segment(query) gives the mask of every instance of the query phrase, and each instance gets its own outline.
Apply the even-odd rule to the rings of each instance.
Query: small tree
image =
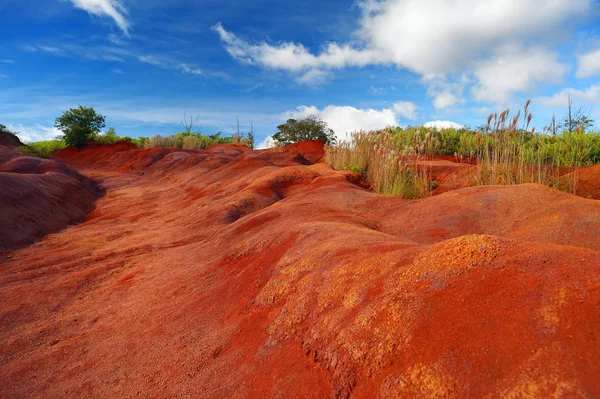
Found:
[[[564,118],[562,126],[569,132],[573,132],[580,129],[584,131],[593,127],[594,120],[589,119],[589,118],[584,112],[583,105],[576,111],[573,110],[571,98],[569,94],[568,101],[568,113]]]
[[[187,136],[193,133],[192,130],[194,126],[198,121],[200,117],[200,115],[195,115],[197,116],[190,115],[188,119],[188,117],[187,113],[184,113],[183,119],[181,123],[185,130],[184,132]]]
[[[288,119],[286,123],[278,126],[278,132],[272,136],[275,141],[281,144],[286,145],[305,140],[319,140],[327,144],[336,144],[336,139],[335,132],[326,125],[328,124],[316,116],[312,115],[300,120]]]
[[[64,112],[62,116],[58,117],[55,122],[55,127],[61,130],[64,134],[63,138],[66,144],[78,147],[81,147],[88,143],[96,134],[98,134],[105,125],[105,117],[97,112],[92,108],[80,106],[77,108],[72,108]]]

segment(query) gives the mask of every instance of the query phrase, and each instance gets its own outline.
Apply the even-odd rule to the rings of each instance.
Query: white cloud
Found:
[[[407,101],[400,101],[395,103],[394,103],[392,108],[395,114],[402,117],[412,120],[416,119],[416,110],[417,108],[415,104]]]
[[[29,126],[25,126],[21,124],[8,124],[8,129],[16,133],[19,138],[25,143],[40,141],[51,140],[62,134],[61,131],[54,127],[45,127],[41,125]]]
[[[533,38],[556,37],[555,29],[563,29],[565,24],[569,24],[583,16],[593,8],[594,0],[556,0],[552,1],[528,0],[488,0],[475,2],[471,0],[392,0],[386,1],[366,0],[367,7],[362,20],[362,26],[359,32],[370,48],[374,48],[389,56],[394,63],[426,76],[457,72],[489,51],[508,42],[520,42]]]
[[[112,18],[121,30],[128,36],[129,25],[130,25],[126,17],[128,13],[125,7],[117,0],[70,0],[75,7],[86,11],[90,14],[99,17],[108,17]]]
[[[263,149],[272,148],[276,146],[276,144],[272,136],[267,136],[264,140],[255,146],[255,149],[259,149],[257,150]]]
[[[444,109],[454,107],[465,102],[466,101],[463,96],[463,92],[465,87],[470,81],[466,74],[463,74],[459,80],[455,82],[449,82],[446,78],[428,77],[423,78],[423,82],[428,85],[427,94],[428,96],[433,98],[433,104],[436,109]]]
[[[311,69],[298,78],[297,80],[299,83],[311,86],[314,86],[322,84],[329,78],[330,72],[325,70],[317,69]]]
[[[341,46],[335,43],[329,43],[321,54],[313,55],[301,44],[285,42],[275,46],[265,43],[252,44],[239,38],[234,34],[225,30],[220,23],[212,27],[219,35],[228,53],[234,58],[248,64],[254,64],[270,68],[300,72],[322,68],[341,68],[347,65],[360,66],[368,65],[381,55],[369,49],[358,50],[348,45]]]
[[[568,106],[568,98],[570,97],[574,103],[579,103],[584,106],[591,105],[600,105],[600,84],[593,85],[586,89],[580,90],[581,89],[569,88],[565,89],[555,95],[548,97],[541,97],[537,99],[543,106],[550,107],[560,107],[565,110]],[[600,110],[596,110],[597,114]]]
[[[287,111],[282,115],[282,119],[286,120],[290,118],[298,119],[313,115],[320,117],[336,134],[337,140],[348,140],[351,133],[360,130],[372,130],[381,129],[390,126],[397,126],[398,124],[393,109],[383,109],[379,110],[371,109],[359,109],[349,106],[341,106],[329,105],[321,110],[314,106],[307,106],[303,105],[292,111]]]
[[[0,63],[13,64],[14,64],[16,63],[12,60],[8,59],[2,59],[4,60],[0,60]]]
[[[320,53],[313,54],[301,44],[286,42],[274,45],[263,42],[256,44],[246,42],[217,24],[213,28],[219,35],[230,55],[242,61],[267,67],[296,71],[312,68],[340,68],[346,66],[362,66],[370,64],[395,64],[426,76],[437,76],[458,70],[492,49],[507,42],[518,42],[531,37],[544,37],[567,22],[583,16],[592,8],[593,0],[556,0],[542,4],[537,0],[488,0],[475,3],[471,0],[363,0],[361,26],[357,33],[362,40],[362,45],[330,43],[323,47]]]
[[[600,75],[600,49],[584,54],[578,57],[578,68],[576,74],[576,78],[585,78]]]
[[[436,109],[443,109],[455,106],[464,101],[449,91],[445,90],[440,92],[433,94],[434,99],[433,104]]]
[[[460,129],[464,128],[464,126],[460,124],[454,122],[448,121],[441,121],[437,120],[439,121],[434,121],[426,122],[423,126],[427,128],[434,128],[438,130],[449,128]]]
[[[537,83],[557,83],[563,78],[567,71],[567,67],[558,62],[556,54],[542,49],[524,49],[512,47],[505,47],[497,52],[493,58],[477,63],[474,72],[478,82],[472,89],[473,94],[476,100],[497,103],[505,103],[509,101],[512,94],[518,92],[527,92],[535,90]]]
[[[397,88],[393,85],[389,87],[378,87],[370,86],[368,90],[369,93],[373,95],[379,96],[383,96],[387,94],[388,92],[392,91],[392,92],[397,90]]]
[[[525,61],[520,61],[519,65],[533,68],[535,72],[527,74],[508,64],[502,63],[506,55],[500,51],[508,45],[520,49],[535,40],[545,48],[559,42],[571,33],[566,27],[573,27],[593,10],[595,0],[484,0],[476,2],[469,0],[360,0],[359,4],[362,10],[359,28],[347,43],[330,42],[317,51],[312,51],[299,43],[285,42],[281,43],[251,42],[241,39],[218,23],[214,27],[229,54],[242,62],[267,68],[283,70],[305,76],[309,72],[370,65],[395,65],[421,75],[427,85],[435,78],[445,80],[448,75],[474,74],[480,81],[474,93],[480,100],[503,101],[515,92],[534,88],[537,83],[556,80],[565,72],[552,53],[534,48]],[[464,102],[460,90],[435,88],[430,93],[436,108],[448,108]],[[513,73],[517,72],[515,79],[489,79],[492,72],[498,70],[503,64]],[[539,64],[549,61],[548,70],[542,70],[545,66]],[[307,77],[299,81],[312,82]],[[490,54],[495,54],[494,58],[487,60]]]

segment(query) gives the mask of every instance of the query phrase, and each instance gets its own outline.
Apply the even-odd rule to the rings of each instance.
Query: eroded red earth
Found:
[[[37,192],[24,202],[33,208],[46,206],[35,198],[52,187],[62,187],[68,176],[83,185],[96,181],[105,194],[98,199],[69,198],[83,209],[93,202],[95,208],[82,223],[57,231],[30,245],[6,250],[0,257],[0,397],[19,398],[101,397],[106,398],[342,397],[495,398],[600,398],[600,202],[564,193],[539,185],[474,187],[453,190],[422,200],[402,200],[374,194],[359,186],[359,175],[334,171],[320,160],[311,143],[284,152],[252,151],[242,146],[214,146],[205,151],[137,150],[125,145],[61,151],[56,157],[74,170],[55,164],[44,172],[12,174],[28,180],[40,175],[47,183],[35,183]],[[460,180],[463,166],[447,165],[440,159],[437,174]],[[586,173],[592,197],[597,194],[597,169]],[[0,185],[3,190],[20,183],[10,180]],[[0,225],[2,240],[13,230]],[[57,205],[59,213],[74,205]]]

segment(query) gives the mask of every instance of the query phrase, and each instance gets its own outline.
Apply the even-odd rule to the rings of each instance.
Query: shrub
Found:
[[[149,139],[143,137],[132,140],[138,147],[145,148],[152,148],[167,147],[190,150],[197,149],[204,149],[213,144],[227,144],[232,143],[250,145],[249,139],[235,133],[232,137],[222,137],[220,132],[213,135],[203,135],[199,133],[192,133],[182,132],[171,136],[166,136],[156,135]]]
[[[112,127],[107,130],[107,132],[101,135],[95,135],[94,137],[94,141],[100,144],[114,144],[124,139],[124,138],[119,137],[116,132],[114,127]]]
[[[18,151],[20,155],[33,156],[44,158],[50,158],[52,154],[56,151],[66,147],[66,143],[60,139],[54,139],[56,140],[43,141],[30,143],[21,147],[20,146]]]

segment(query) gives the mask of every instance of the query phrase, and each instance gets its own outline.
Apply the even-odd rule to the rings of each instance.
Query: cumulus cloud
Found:
[[[130,25],[126,17],[128,13],[125,7],[117,0],[70,0],[75,7],[86,11],[90,14],[99,17],[107,17],[112,18],[119,28],[127,35],[129,35],[128,31]]]
[[[394,103],[392,108],[395,114],[404,118],[412,120],[416,119],[416,110],[417,108],[415,104],[407,101],[400,101],[395,103]]]
[[[600,75],[600,49],[584,54],[578,57],[578,68],[576,74],[576,78],[585,78]]]
[[[15,132],[18,137],[25,143],[55,139],[57,136],[62,135],[61,131],[54,127],[46,127],[41,125],[29,126],[25,126],[21,124],[8,124],[7,128],[11,131]]]
[[[257,150],[263,149],[272,148],[276,146],[276,144],[272,136],[267,136],[264,140],[255,146],[255,149],[259,149]]]
[[[564,109],[568,106],[569,95],[573,101],[586,105],[600,105],[600,84],[596,84],[584,89],[567,88],[552,96],[546,97],[539,97],[538,100],[543,106],[550,107],[560,107]],[[596,110],[597,115],[599,110]]]
[[[360,130],[372,130],[381,129],[390,126],[398,126],[397,116],[407,117],[414,117],[416,106],[409,102],[397,102],[391,108],[377,109],[360,109],[350,106],[344,106],[330,105],[320,109],[314,106],[307,106],[303,105],[296,108],[296,110],[285,112],[282,116],[283,121],[290,118],[298,119],[313,115],[317,116],[324,120],[335,133],[338,140],[349,140],[351,133]]]
[[[567,71],[567,67],[558,62],[556,54],[542,49],[524,49],[509,47],[498,51],[493,58],[477,63],[474,72],[478,82],[472,90],[475,99],[495,103],[504,103],[510,100],[511,94],[519,92],[533,91],[538,83],[557,83],[563,78]]]
[[[438,130],[445,129],[449,128],[460,129],[464,128],[464,126],[460,124],[450,121],[443,121],[439,120],[437,121],[433,121],[427,122],[423,125],[424,127]]]
[[[500,87],[501,93],[495,100],[520,90],[533,87],[535,83],[547,79],[554,81],[561,71],[554,56],[539,49],[532,50],[539,61],[550,61],[551,71],[540,75],[534,73],[518,76],[519,81],[509,80],[506,87],[502,86],[503,78],[493,83],[486,79],[491,71],[497,68],[502,58],[485,61],[490,53],[494,53],[508,44],[518,47],[523,46],[535,39],[544,44],[550,44],[570,33],[564,26],[573,26],[593,9],[594,0],[557,0],[542,2],[538,0],[486,0],[475,2],[471,0],[363,0],[359,2],[362,12],[359,27],[350,42],[344,43],[331,42],[322,46],[319,51],[313,52],[300,43],[285,42],[281,43],[251,42],[240,38],[219,24],[214,27],[229,54],[241,62],[268,68],[284,70],[304,75],[309,71],[328,70],[353,66],[358,67],[368,65],[395,65],[421,75],[427,85],[435,78],[442,79],[452,74],[473,73],[472,65],[478,65],[477,78],[483,78],[475,93],[483,100],[490,100],[490,90]],[[436,108],[448,108],[463,102],[461,96],[451,90],[436,90],[431,94]],[[303,81],[310,81],[307,76]]]

